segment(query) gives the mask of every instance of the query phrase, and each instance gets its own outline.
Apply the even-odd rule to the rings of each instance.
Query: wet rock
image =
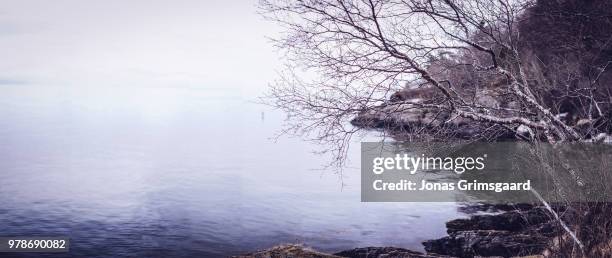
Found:
[[[461,231],[453,233],[446,237],[440,239],[427,241],[423,243],[427,252],[446,255],[465,257],[485,256],[483,257],[495,256],[508,257],[528,255],[540,254],[546,249],[549,244],[549,238],[544,236],[532,234],[497,230],[470,230],[466,231]]]
[[[563,231],[558,222],[553,219],[546,208],[529,204],[480,204],[476,205],[466,205],[460,209],[474,213],[485,212],[495,212],[495,214],[474,215],[468,219],[458,219],[447,222],[448,236],[439,239],[422,242],[427,253],[418,252],[402,248],[390,247],[368,247],[351,249],[332,254],[323,253],[298,245],[283,245],[237,257],[262,258],[300,257],[315,258],[345,257],[374,258],[425,258],[448,257],[538,257],[550,250],[552,240],[561,235]],[[561,218],[571,217],[575,213],[565,207],[553,205],[553,209],[562,213]]]
[[[449,257],[448,256],[424,254],[419,252],[409,250],[401,248],[389,247],[365,247],[363,248],[357,248],[340,252],[335,254],[335,255],[343,257],[360,258],[423,258]]]
[[[480,203],[476,204],[470,203],[459,207],[459,211],[463,213],[470,214],[475,214],[480,212],[489,213],[494,213],[512,211],[527,211],[534,208],[534,205],[530,204],[523,203],[519,204],[496,204]]]
[[[338,258],[342,257],[359,258],[435,258],[450,257],[446,256],[433,254],[433,255],[426,254],[402,248],[388,247],[371,247],[357,248],[340,252],[335,254],[328,254],[319,252],[301,245],[280,245],[264,250],[239,256],[234,256],[234,258],[317,258]]]
[[[296,245],[291,244],[287,245],[281,245],[273,247],[269,249],[258,251],[256,252],[238,256],[234,256],[234,258],[292,258],[290,257],[301,258],[339,258],[339,256],[323,253],[314,250],[300,245]]]
[[[534,225],[544,223],[550,220],[548,212],[542,208],[538,207],[527,211],[511,211],[495,215],[475,215],[468,219],[458,219],[447,222],[447,232],[450,233],[466,230],[502,230],[514,232],[524,230]]]
[[[474,212],[504,212],[497,214],[474,215],[468,219],[458,219],[447,222],[447,228],[448,236],[440,239],[423,242],[426,252],[463,257],[489,257],[493,256],[504,257],[511,257],[542,254],[550,245],[553,238],[563,233],[559,223],[554,220],[546,208],[527,204],[519,205],[487,205],[467,206],[463,209]],[[557,210],[566,210],[562,207],[553,207]]]

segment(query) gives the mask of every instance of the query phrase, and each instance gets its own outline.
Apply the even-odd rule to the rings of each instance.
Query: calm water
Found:
[[[111,88],[100,90],[22,85],[2,85],[0,97],[0,236],[70,236],[72,255],[92,257],[99,256],[129,257],[180,256],[216,257],[251,251],[281,243],[302,243],[328,252],[366,246],[398,246],[422,250],[421,241],[445,235],[444,222],[459,216],[454,203],[360,203],[358,168],[348,168],[345,173],[343,189],[337,174],[319,170],[328,158],[311,154],[317,147],[296,139],[284,137],[275,142],[270,139],[281,126],[283,115],[249,102],[252,96],[237,91],[217,89],[208,90],[164,88],[138,89]],[[353,167],[359,162],[358,144],[350,153]]]

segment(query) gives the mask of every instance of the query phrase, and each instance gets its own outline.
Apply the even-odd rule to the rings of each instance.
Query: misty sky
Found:
[[[171,87],[186,87],[207,90],[235,90],[252,94],[260,92],[272,80],[279,65],[278,56],[266,36],[273,36],[276,29],[275,25],[263,20],[256,12],[256,1],[232,0],[178,0],[153,1],[149,0],[87,0],[15,0],[1,1],[0,8],[0,85],[41,85],[82,88]]]

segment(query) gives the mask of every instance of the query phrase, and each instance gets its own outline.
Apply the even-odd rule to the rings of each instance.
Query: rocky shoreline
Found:
[[[490,207],[503,213],[492,215],[474,215],[468,219],[458,219],[450,221],[446,224],[448,236],[439,239],[426,241],[423,243],[427,252],[458,257],[510,257],[536,255],[549,256],[555,238],[561,236],[563,232],[557,221],[555,221],[549,211],[540,206],[520,205],[495,205]]]
[[[434,109],[421,107],[425,99],[436,91],[430,87],[416,88],[406,88],[393,94],[388,101],[380,105],[363,111],[351,120],[351,125],[362,128],[382,130],[389,134],[399,141],[410,139],[416,136],[428,135],[439,141],[445,139],[485,139],[489,141],[495,141],[544,139],[542,135],[537,135],[530,128],[521,125],[513,127],[497,125],[496,130],[491,130],[491,125],[478,123],[466,118],[460,117],[447,112],[442,112]],[[593,126],[602,126],[597,119],[580,119],[576,121],[569,121],[571,116],[567,113],[562,113],[556,117],[571,125],[574,130],[586,136],[584,142],[601,142],[612,144],[612,133],[606,133],[590,134]],[[504,101],[485,95],[476,96],[477,103],[487,106],[505,106]],[[515,105],[510,102],[510,106]]]
[[[395,247],[364,247],[341,251],[333,254],[324,253],[299,245],[282,245],[237,257],[261,258],[266,257],[309,257],[316,258],[339,257],[364,258],[389,257],[414,258],[460,257],[556,257],[567,248],[563,243],[568,242],[568,236],[551,212],[543,206],[527,204],[468,204],[460,208],[462,212],[471,215],[470,218],[450,220],[446,224],[448,235],[439,239],[428,240],[422,243],[426,253]],[[355,126],[368,129],[381,129],[399,141],[410,139],[416,135],[432,135],[440,139],[485,139],[497,141],[514,140],[528,140],[537,137],[530,129],[523,126],[503,128],[491,131],[466,119],[446,113],[435,112],[426,108],[416,108],[423,100],[423,95],[432,94],[430,88],[416,89],[407,88],[394,94],[386,103],[362,112],[350,122]],[[551,207],[566,223],[573,220],[578,215],[570,209],[560,206]],[[612,136],[604,133],[592,136],[586,141],[612,143]],[[499,100],[485,96],[478,96],[478,102],[493,106],[503,105]],[[578,120],[574,128],[578,131],[587,130],[588,126],[597,121]],[[406,110],[397,112],[400,107]]]
[[[563,236],[563,230],[544,207],[524,204],[518,205],[482,205],[470,205],[462,207],[462,211],[472,214],[470,218],[452,220],[446,223],[448,236],[438,239],[425,241],[423,244],[427,253],[418,252],[402,248],[390,247],[366,247],[347,250],[331,254],[319,252],[300,245],[282,245],[237,257],[249,258],[278,257],[309,257],[316,258],[339,257],[364,258],[377,257],[425,258],[448,257],[549,257],[554,251],[558,238]],[[565,216],[570,216],[572,212],[564,212]]]

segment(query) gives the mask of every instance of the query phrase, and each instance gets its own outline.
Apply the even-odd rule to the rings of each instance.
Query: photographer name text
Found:
[[[424,154],[413,156],[406,154],[396,154],[396,157],[377,157],[373,159],[372,168],[372,172],[376,175],[381,175],[388,170],[392,170],[398,172],[403,172],[408,176],[416,175],[418,172],[437,171],[451,171],[459,175],[471,170],[480,171],[485,170],[487,154],[475,157],[429,157]],[[476,180],[460,180],[453,182],[435,182],[424,180],[397,179],[393,181],[386,181],[382,179],[377,179],[372,182],[373,189],[377,191],[453,191],[457,190],[464,191],[492,191],[497,193],[505,191],[531,191],[531,181],[527,180],[523,182],[480,182]]]

